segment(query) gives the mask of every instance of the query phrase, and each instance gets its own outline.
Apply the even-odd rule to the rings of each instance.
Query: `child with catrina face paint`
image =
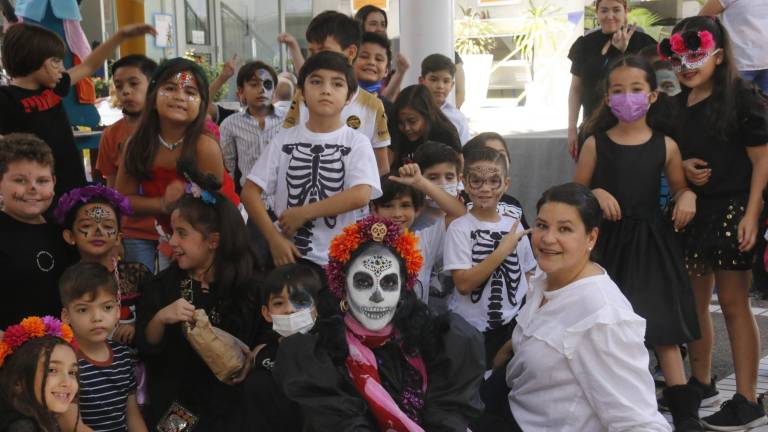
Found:
[[[391,219],[369,216],[346,227],[332,242],[328,252],[329,263],[326,268],[329,292],[338,300],[341,315],[319,320],[309,334],[297,333],[281,341],[274,369],[274,376],[284,394],[299,405],[306,425],[312,430],[386,430],[420,432],[425,430],[466,431],[469,419],[480,414],[479,387],[484,369],[480,335],[460,317],[452,314],[435,317],[412,292],[423,260],[418,249],[416,236]]]
[[[450,271],[456,288],[449,301],[449,309],[462,316],[472,325],[484,334],[486,367],[491,370],[494,357],[504,344],[510,339],[513,328],[512,321],[519,311],[528,288],[526,274],[537,266],[528,239],[519,219],[500,212],[498,208],[499,201],[509,185],[507,160],[504,154],[490,148],[482,147],[464,154],[464,186],[473,205],[466,215],[454,221],[448,228],[445,241],[443,263],[445,271]]]
[[[62,195],[55,210],[54,215],[63,228],[62,234],[65,242],[77,249],[81,262],[98,262],[113,273],[118,284],[120,307],[119,324],[112,337],[115,341],[130,345],[133,341],[135,330],[135,309],[139,294],[139,285],[151,276],[150,270],[141,262],[125,262],[120,259],[120,252],[122,236],[120,229],[122,216],[133,214],[126,197],[113,189],[100,185],[91,185],[80,188],[76,188]]]

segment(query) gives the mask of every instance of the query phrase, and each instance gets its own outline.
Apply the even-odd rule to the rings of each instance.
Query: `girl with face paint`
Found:
[[[112,337],[117,341],[124,344],[132,344],[135,332],[136,306],[140,294],[139,285],[151,277],[151,271],[141,262],[127,262],[122,259],[122,235],[120,230],[122,217],[132,214],[132,210],[126,197],[113,189],[100,185],[91,185],[69,191],[60,198],[53,215],[64,228],[62,234],[65,242],[77,249],[81,262],[96,262],[101,264],[114,274],[118,284],[120,299],[120,319],[119,324]]]
[[[286,397],[299,403],[310,431],[358,428],[374,430],[415,431],[431,430],[466,431],[469,417],[476,414],[480,380],[483,372],[481,340],[466,322],[454,315],[435,318],[412,292],[422,261],[414,235],[388,219],[370,216],[346,228],[331,244],[327,271],[329,291],[340,301],[341,318],[320,319],[309,334],[294,334],[281,342],[274,371],[275,377]],[[431,386],[442,389],[427,405],[425,398]]]
[[[145,289],[138,310],[136,337],[139,353],[148,353],[146,363],[149,398],[152,402],[148,417],[148,426],[153,429],[158,424],[166,426],[172,420],[168,410],[175,403],[198,419],[197,428],[204,430],[239,431],[248,429],[243,424],[246,413],[238,410],[244,399],[242,382],[252,368],[254,356],[250,349],[255,347],[263,323],[259,314],[255,255],[249,243],[245,225],[238,209],[219,192],[220,185],[213,176],[205,176],[186,169],[184,174],[189,180],[185,193],[171,212],[172,235],[170,242],[175,260],[171,266],[144,285]],[[222,329],[242,341],[249,348],[244,350],[246,360],[243,369],[224,382],[220,382],[185,338],[185,323],[193,322],[193,313],[199,309],[204,310],[212,326]]]
[[[697,389],[687,384],[682,359],[678,345],[698,339],[700,335],[693,295],[684,266],[682,251],[675,239],[675,231],[683,229],[696,213],[696,195],[686,184],[680,152],[675,141],[648,126],[647,115],[649,107],[657,101],[658,93],[655,73],[648,61],[640,57],[628,57],[609,67],[606,101],[597,117],[614,115],[616,124],[606,130],[596,128],[597,122],[591,120],[587,127],[596,134],[587,139],[578,160],[575,181],[590,188],[598,200],[604,216],[596,249],[597,262],[603,266],[631,303],[635,312],[646,320],[646,343],[657,351],[667,386],[664,393],[678,430],[702,430],[697,416],[701,395]],[[674,204],[669,221],[659,208],[660,177],[663,171],[667,177]]]

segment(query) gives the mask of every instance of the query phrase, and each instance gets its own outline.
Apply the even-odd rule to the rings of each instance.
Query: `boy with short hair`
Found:
[[[68,428],[80,420],[88,427],[94,430],[125,431],[147,431],[136,400],[136,384],[134,376],[132,355],[128,347],[108,339],[117,324],[119,317],[118,286],[114,275],[101,264],[93,262],[80,262],[67,269],[59,281],[59,291],[63,307],[61,311],[62,321],[70,325],[77,343],[79,390],[78,404],[73,404],[68,412],[58,418],[61,428]]]
[[[245,184],[247,175],[258,159],[264,152],[267,146],[280,130],[283,116],[277,113],[272,103],[272,98],[277,82],[277,75],[271,67],[260,61],[252,61],[245,64],[239,69],[236,80],[238,97],[245,106],[245,110],[227,117],[221,124],[221,141],[222,153],[226,169],[234,175],[239,171],[241,186]]]
[[[294,262],[301,257],[322,266],[328,262],[327,252],[331,239],[345,227],[356,220],[355,211],[366,205],[371,198],[377,198],[381,194],[375,156],[367,138],[344,123],[341,112],[356,92],[357,85],[352,69],[344,55],[327,51],[316,54],[307,60],[299,75],[299,87],[307,108],[307,115],[302,117],[303,121],[277,135],[251,170],[241,196],[249,215],[267,239],[274,263],[279,266]],[[274,212],[280,217],[274,226],[261,199],[264,193],[273,196]]]
[[[387,124],[387,117],[382,103],[375,95],[358,88],[352,94],[349,102],[344,108],[341,114],[342,118],[346,125],[363,133],[369,139],[374,151],[380,176],[389,172],[388,148],[390,144],[390,134]],[[306,36],[310,57],[324,51],[330,51],[342,54],[347,58],[349,64],[353,64],[360,48],[361,34],[360,25],[354,19],[335,11],[325,11],[313,18],[306,31]],[[284,128],[292,128],[307,118],[307,107],[302,98],[302,93],[297,93],[291,108],[285,117]],[[299,47],[294,38],[290,35],[289,44]],[[294,59],[297,69],[304,67]]]
[[[414,154],[414,161],[420,168],[422,176],[453,197],[459,197],[458,187],[460,179],[461,159],[459,153],[446,144],[432,141],[428,141],[421,145]],[[413,224],[413,230],[421,230],[433,224],[446,215],[435,202],[428,200]]]
[[[428,56],[422,61],[421,68],[421,75],[419,78],[419,83],[425,85],[433,96],[437,104],[457,129],[462,146],[469,140],[469,128],[467,119],[464,114],[448,101],[448,96],[453,88],[456,71],[456,67],[451,59],[441,54],[433,54]]]
[[[156,32],[153,28],[145,23],[122,27],[116,34],[100,45],[81,63],[65,71],[63,62],[67,51],[63,40],[55,33],[43,27],[27,23],[18,23],[10,26],[5,33],[0,56],[11,79],[11,85],[0,87],[0,135],[16,132],[24,132],[36,134],[52,149],[55,162],[54,171],[58,173],[55,191],[57,196],[75,187],[83,186],[86,181],[82,159],[76,146],[70,122],[61,102],[68,94],[72,85],[89,76],[101,67],[105,59],[121,43],[130,38]]]
[[[46,221],[44,214],[52,203],[56,179],[53,170],[54,160],[50,147],[34,135],[14,133],[0,138],[0,199],[3,203],[0,213],[0,272],[5,295],[0,305],[0,328],[5,328],[29,315],[58,315],[62,307],[57,294],[58,279],[66,267],[78,259],[62,238],[61,228],[57,225]]]

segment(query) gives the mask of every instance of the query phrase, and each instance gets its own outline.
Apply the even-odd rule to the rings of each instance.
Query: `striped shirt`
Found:
[[[220,125],[222,153],[226,169],[234,175],[236,167],[241,172],[240,182],[242,187],[245,183],[246,177],[255,163],[278,132],[280,131],[285,111],[275,110],[275,112],[266,116],[263,129],[259,126],[259,121],[246,110],[227,117]]]
[[[126,409],[128,395],[136,391],[132,356],[129,348],[124,345],[108,340],[107,343],[110,349],[110,358],[104,362],[97,362],[86,357],[83,353],[79,351],[79,381],[80,385],[79,408],[84,423],[95,431],[127,431]]]

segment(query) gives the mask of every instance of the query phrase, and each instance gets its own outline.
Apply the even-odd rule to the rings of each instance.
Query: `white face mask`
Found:
[[[374,331],[380,330],[389,324],[394,316],[401,292],[400,264],[389,250],[378,247],[374,247],[367,253],[356,258],[349,268],[346,279],[346,293],[351,313],[366,329]]]
[[[444,191],[448,194],[453,197],[458,197],[458,183],[448,183],[450,184],[435,185]],[[427,196],[425,199],[425,203],[430,207],[439,208],[439,205],[431,197]]]
[[[288,315],[272,315],[272,326],[273,330],[282,336],[287,337],[297,333],[306,333],[313,328],[315,322],[312,316],[311,308],[306,308]]]

